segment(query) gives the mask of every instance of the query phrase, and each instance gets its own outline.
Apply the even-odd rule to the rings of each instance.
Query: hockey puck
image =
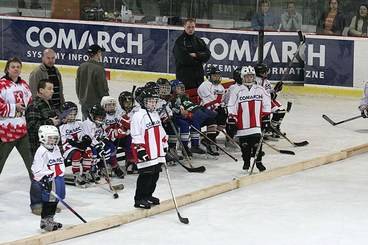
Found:
[[[114,199],[120,198],[118,197],[120,196],[116,193],[113,194]]]

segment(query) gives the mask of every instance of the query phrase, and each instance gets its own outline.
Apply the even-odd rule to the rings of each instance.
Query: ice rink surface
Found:
[[[168,244],[174,242],[178,244],[339,244],[365,244],[364,230],[367,226],[367,209],[368,201],[365,195],[367,187],[367,167],[365,161],[367,153],[344,161],[253,185],[180,208],[181,214],[191,220],[189,225],[180,224],[174,211],[169,212],[112,229],[64,242],[66,244],[149,244]],[[285,105],[287,101],[293,101],[293,109],[285,117],[282,128],[293,141],[308,140],[310,144],[304,147],[294,148],[284,140],[270,143],[278,148],[296,151],[296,156],[281,155],[265,147],[266,155],[263,160],[265,167],[271,169],[335,152],[348,147],[366,143],[368,130],[366,120],[360,119],[333,127],[320,117],[325,113],[337,121],[342,120],[359,114],[357,107],[360,102],[356,99],[327,96],[302,96],[284,95],[279,98]],[[14,150],[11,154],[0,177],[0,243],[40,234],[39,224],[40,218],[31,213],[29,207],[29,182],[25,168],[19,154]],[[83,189],[67,186],[67,196],[65,200],[88,221],[132,210],[136,175],[129,175],[123,181],[125,187],[116,201],[106,186],[99,186]],[[180,195],[244,175],[241,169],[242,163],[239,151],[231,152],[240,162],[235,162],[223,154],[217,161],[203,158],[194,159],[194,166],[204,165],[208,170],[202,174],[187,173],[181,166],[170,167],[171,177],[176,194]],[[162,201],[171,198],[165,174],[162,173],[155,193]],[[62,212],[54,218],[67,226],[81,223],[78,219],[62,206]],[[117,81],[109,82],[111,95],[116,96],[123,90],[131,90],[133,83]],[[74,90],[74,77],[64,77],[66,99],[77,102]]]

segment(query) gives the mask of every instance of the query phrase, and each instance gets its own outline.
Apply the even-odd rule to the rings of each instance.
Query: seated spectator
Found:
[[[274,15],[269,11],[270,7],[270,1],[268,0],[261,0],[260,3],[260,11],[255,14],[252,18],[251,23],[253,31],[254,30],[276,30],[279,28],[279,24],[280,24],[279,18]]]
[[[367,37],[367,25],[368,19],[367,15],[368,11],[368,4],[361,4],[358,11],[357,15],[352,18],[349,28],[349,36]]]
[[[338,6],[338,0],[330,0],[329,3],[329,10],[323,13],[320,18],[317,25],[317,34],[332,35],[341,35],[344,29],[345,25],[345,19],[341,11],[339,11]]]
[[[284,31],[296,31],[301,30],[302,20],[302,16],[300,13],[296,12],[295,3],[294,1],[288,1],[287,4],[287,11],[282,14],[281,17],[281,30]]]

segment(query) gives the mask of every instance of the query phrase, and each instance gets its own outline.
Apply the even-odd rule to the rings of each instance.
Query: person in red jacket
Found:
[[[9,59],[7,62],[4,70],[5,74],[0,80],[0,174],[11,151],[16,147],[22,158],[26,166],[30,178],[32,179],[32,173],[31,169],[32,163],[32,159],[28,134],[25,116],[25,110],[32,99],[32,95],[28,84],[20,76],[22,65],[21,60],[15,57]]]

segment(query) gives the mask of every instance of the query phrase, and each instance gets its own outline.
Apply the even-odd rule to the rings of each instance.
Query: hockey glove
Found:
[[[237,118],[233,116],[229,116],[227,120],[227,130],[229,135],[235,135],[237,131]]]
[[[150,160],[150,159],[146,151],[143,147],[138,147],[137,150],[137,156],[139,160],[145,162]]]
[[[281,91],[283,87],[283,82],[279,81],[281,82],[277,82],[274,88],[274,90],[276,93]]]
[[[81,149],[86,149],[88,146],[89,148],[92,142],[92,140],[89,135],[84,135],[82,138],[81,145],[83,148]]]
[[[48,192],[50,192],[52,189],[52,184],[53,180],[52,175],[45,175],[40,181],[41,184],[44,189]]]

